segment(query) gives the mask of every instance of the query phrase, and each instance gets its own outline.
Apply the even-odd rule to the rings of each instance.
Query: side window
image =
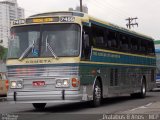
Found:
[[[112,49],[117,49],[118,47],[118,33],[116,31],[112,31],[108,30],[107,33],[107,38],[106,36],[107,41],[106,39],[107,43],[107,48]]]
[[[147,53],[150,55],[155,55],[155,49],[153,41],[148,41],[147,49]]]
[[[147,41],[142,39],[141,38],[140,45],[139,49],[142,54],[147,54]]]
[[[95,25],[93,25],[92,28],[92,43],[94,47],[102,49],[105,48],[105,44],[104,35],[104,28],[101,28]]]
[[[135,38],[131,38],[131,45],[130,46],[132,54],[133,53],[137,53],[138,51],[138,45],[139,47],[138,42],[139,41]]]
[[[101,36],[97,36],[92,39],[95,39],[95,46],[99,48],[104,48],[104,38]]]
[[[120,48],[122,51],[126,51],[127,50],[128,51],[130,46],[129,45],[130,41],[128,36],[127,38],[127,35],[123,34],[120,34],[120,39],[119,37],[120,41]]]

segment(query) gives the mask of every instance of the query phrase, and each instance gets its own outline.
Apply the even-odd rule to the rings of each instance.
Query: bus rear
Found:
[[[14,21],[11,30],[11,34],[12,36],[9,45],[8,58],[7,63],[8,71],[8,75],[10,82],[10,86],[7,98],[9,102],[22,103],[33,103],[34,108],[43,108],[46,103],[55,102],[78,102],[82,101],[82,92],[80,89],[79,67],[81,43],[81,23],[80,16],[75,16],[71,13],[67,12],[68,15],[62,15],[62,13],[45,14],[33,16],[24,20]]]

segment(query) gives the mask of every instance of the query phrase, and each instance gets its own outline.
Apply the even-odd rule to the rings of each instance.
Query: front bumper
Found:
[[[42,91],[44,92],[40,91],[22,91],[12,92],[8,92],[7,98],[8,102],[15,103],[67,103],[65,102],[69,103],[78,102],[84,101],[82,99],[83,95],[79,93],[81,92],[79,91],[67,91],[63,90],[61,91]]]

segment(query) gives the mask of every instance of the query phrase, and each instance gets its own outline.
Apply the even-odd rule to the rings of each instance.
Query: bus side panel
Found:
[[[154,78],[153,77],[154,72],[150,72],[153,70],[150,68],[139,67],[129,66],[123,66],[109,65],[91,64],[81,64],[80,67],[80,73],[81,87],[82,93],[86,92],[87,98],[88,100],[92,100],[93,92],[93,88],[94,82],[95,80],[100,78],[100,79],[102,83],[102,88],[103,98],[115,96],[119,96],[125,94],[137,93],[141,91],[141,86],[142,78],[145,77],[147,90],[151,90],[153,88],[154,84],[155,83],[150,80]],[[93,72],[97,71],[96,72],[96,73]]]
[[[86,92],[88,99],[88,100],[92,100],[93,98],[93,90],[94,84],[96,80],[100,80],[101,81],[103,97],[108,95],[108,81],[109,83],[108,78],[109,78],[108,73],[109,72],[107,68],[107,66],[95,64],[81,64],[80,67],[80,74],[81,86],[81,90],[84,92],[82,93]]]

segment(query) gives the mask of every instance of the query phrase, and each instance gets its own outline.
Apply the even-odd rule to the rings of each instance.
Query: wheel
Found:
[[[93,95],[93,102],[92,100],[91,104],[93,107],[97,107],[100,106],[102,98],[102,89],[99,81],[97,80],[94,86]]]
[[[132,92],[131,97],[136,98],[145,98],[146,94],[146,83],[144,79],[142,81],[141,88],[141,92],[137,93],[133,93]]]
[[[38,110],[43,110],[45,108],[46,104],[47,103],[34,103],[32,104],[35,109]]]
[[[145,80],[142,80],[141,91],[142,92],[138,93],[138,97],[143,98],[145,98],[146,94],[146,84]]]

